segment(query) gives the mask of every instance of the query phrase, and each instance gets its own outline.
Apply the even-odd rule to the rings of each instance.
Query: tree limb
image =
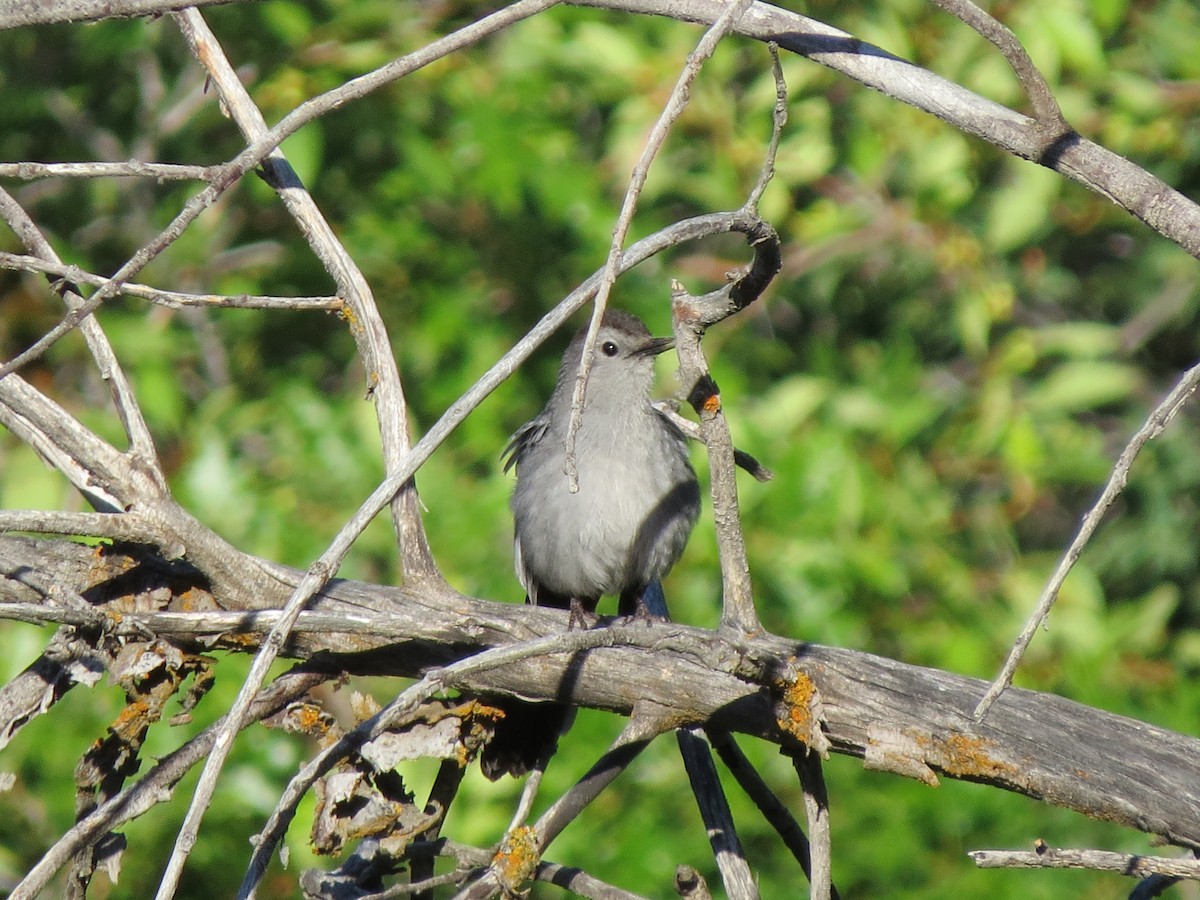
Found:
[[[768,634],[733,644],[719,633],[675,624],[643,626],[654,641],[651,650],[615,647],[509,665],[469,679],[462,686],[476,692],[517,695],[531,700],[558,700],[562,680],[571,678],[574,704],[628,715],[640,698],[653,698],[670,726],[699,723],[761,737],[789,748],[815,724],[836,752],[863,757],[871,767],[935,783],[940,776],[978,781],[1154,835],[1181,846],[1200,847],[1200,740],[1045,693],[1015,688],[1005,691],[984,723],[975,722],[972,711],[984,684],[981,680],[910,665],[857,651],[826,647]],[[565,612],[478,600],[441,588],[388,587],[336,580],[311,602],[312,611],[357,622],[374,617],[387,634],[406,634],[405,639],[350,632],[362,627],[331,625],[317,635],[295,634],[284,649],[287,654],[305,659],[321,652],[328,663],[351,673],[412,676],[479,651],[565,630]],[[109,587],[124,597],[117,573],[170,566],[144,550],[128,547],[98,568],[94,548],[59,541],[0,536],[0,551],[8,561],[54,577],[94,603],[104,603]],[[799,701],[805,691],[781,688],[791,670],[795,688],[820,691],[821,721]],[[0,600],[30,601],[29,591],[0,580]],[[287,593],[282,580],[257,602],[282,602]],[[298,577],[298,572],[270,566],[281,576]]]

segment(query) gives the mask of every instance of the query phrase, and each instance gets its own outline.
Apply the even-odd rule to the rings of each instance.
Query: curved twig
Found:
[[[999,49],[1017,76],[1030,101],[1039,124],[1049,138],[1057,138],[1071,131],[1071,127],[1067,122],[1055,97],[1044,77],[1034,63],[1021,43],[1010,29],[969,0],[932,0],[936,5],[960,19]]]

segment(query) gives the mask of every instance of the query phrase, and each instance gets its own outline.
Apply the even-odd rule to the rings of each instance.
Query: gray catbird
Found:
[[[575,383],[587,328],[579,331],[565,352],[555,388],[543,411],[514,434],[506,450],[505,471],[515,465],[517,480],[510,504],[514,515],[516,572],[530,603],[572,609],[573,621],[594,610],[601,596],[618,595],[618,613],[666,614],[658,581],[678,560],[700,511],[699,484],[688,459],[684,434],[650,404],[654,357],[674,345],[671,338],[653,338],[641,319],[619,310],[605,312],[597,338],[581,424],[575,440],[579,491],[571,493],[566,468],[565,444]],[[482,757],[483,772],[494,779],[508,772],[518,776],[549,755],[568,722],[568,707],[561,704],[505,702],[506,714]]]

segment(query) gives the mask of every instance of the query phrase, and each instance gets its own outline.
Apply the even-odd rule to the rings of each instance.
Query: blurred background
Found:
[[[737,444],[776,472],[767,485],[740,475],[743,522],[760,615],[772,632],[991,678],[1124,444],[1181,372],[1200,359],[1200,301],[1196,261],[1099,196],[803,59],[787,57],[790,118],[762,210],[784,239],[784,270],[756,305],[711,331],[705,343]],[[627,177],[700,29],[670,21],[558,7],[305,126],[283,148],[369,281],[391,331],[417,435],[551,306],[602,264]],[[132,377],[181,503],[241,549],[294,566],[307,566],[382,477],[376,423],[346,323],[326,312],[174,311],[124,298],[106,304],[99,318]],[[1127,489],[1072,574],[1017,683],[1194,735],[1200,710],[1200,591],[1197,560],[1200,412],[1192,405],[1140,456]],[[0,34],[0,160],[223,163],[243,147],[169,19],[16,29]],[[844,896],[907,898],[1125,896],[1124,879],[1077,872],[977,872],[966,850],[1048,844],[1148,852],[1145,837],[984,787],[945,780],[939,789],[864,770],[856,758],[828,762],[835,879]],[[1194,197],[1200,188],[1200,15],[1191,0],[1015,0],[990,7],[1026,44],[1076,129]],[[203,12],[270,124],[310,97],[487,13],[473,2],[267,1]],[[550,392],[566,331],[471,415],[419,474],[431,544],[450,583],[473,596],[519,603],[500,449]],[[686,113],[652,171],[634,228],[634,239],[688,215],[737,208],[759,175],[775,91],[765,46],[731,37],[702,71]],[[675,863],[690,863],[719,884],[673,740],[659,740],[553,844],[547,856],[648,896],[668,896]],[[248,176],[136,280],[184,292],[326,295],[334,289],[270,188]],[[20,876],[73,821],[73,765],[123,707],[119,689],[77,689],[0,754],[0,768],[19,779],[0,799],[0,883]],[[167,224],[198,185],[138,179],[5,181],[67,262],[107,275]],[[1002,57],[962,24],[919,0],[848,4],[819,0],[788,5],[1020,110],[1023,95]],[[240,737],[179,896],[231,897],[255,832],[310,745],[257,727]],[[668,279],[707,291],[749,256],[737,238],[681,247],[621,280],[612,300],[669,334]],[[22,373],[102,435],[121,441],[106,392],[76,334]],[[150,896],[195,778],[183,782],[174,801],[133,824],[119,886],[97,877],[92,897]],[[706,628],[717,624],[720,580],[710,511],[665,586],[676,619]],[[24,444],[0,433],[0,507],[82,509],[82,500]],[[61,309],[41,278],[0,270],[0,358],[13,357],[58,320]],[[756,811],[731,787],[735,816],[765,897],[799,896],[803,877]],[[446,831],[459,840],[489,846],[504,833],[519,784],[489,785],[472,771]],[[583,714],[546,777],[546,802],[582,774],[622,724],[607,714]],[[154,727],[144,757],[164,754],[220,714],[236,691],[246,661],[223,658],[216,687],[186,728]],[[358,543],[342,574],[388,584],[399,578],[390,526],[381,518]],[[0,623],[0,674],[6,681],[38,655],[48,632]],[[773,747],[745,739],[744,746],[798,816],[803,812],[794,773]],[[276,874],[259,896],[294,897],[296,872],[313,863],[303,813],[290,832],[291,871]],[[415,764],[403,774],[420,799],[435,769]],[[353,685],[386,701],[403,685],[375,680]],[[21,252],[14,236],[0,228],[0,249]],[[664,359],[660,395],[676,389]]]

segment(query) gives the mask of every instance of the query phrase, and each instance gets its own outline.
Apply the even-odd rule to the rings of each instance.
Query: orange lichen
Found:
[[[781,679],[777,684],[782,693],[782,703],[777,710],[777,723],[784,732],[807,744],[816,726],[813,717],[813,708],[817,690],[816,685],[806,673],[800,671],[789,681]]]
[[[520,826],[507,833],[492,861],[492,867],[501,885],[508,894],[514,894],[518,888],[532,877],[540,858],[538,835],[536,829],[531,826]]]
[[[328,730],[328,721],[320,707],[314,704],[303,704],[295,709],[296,720],[299,727],[309,734],[322,733]]]
[[[925,759],[948,774],[959,777],[1000,778],[1010,779],[1021,774],[1020,767],[991,755],[990,749],[995,743],[987,739],[960,734],[951,734],[944,737],[924,736],[918,740],[928,751]]]

